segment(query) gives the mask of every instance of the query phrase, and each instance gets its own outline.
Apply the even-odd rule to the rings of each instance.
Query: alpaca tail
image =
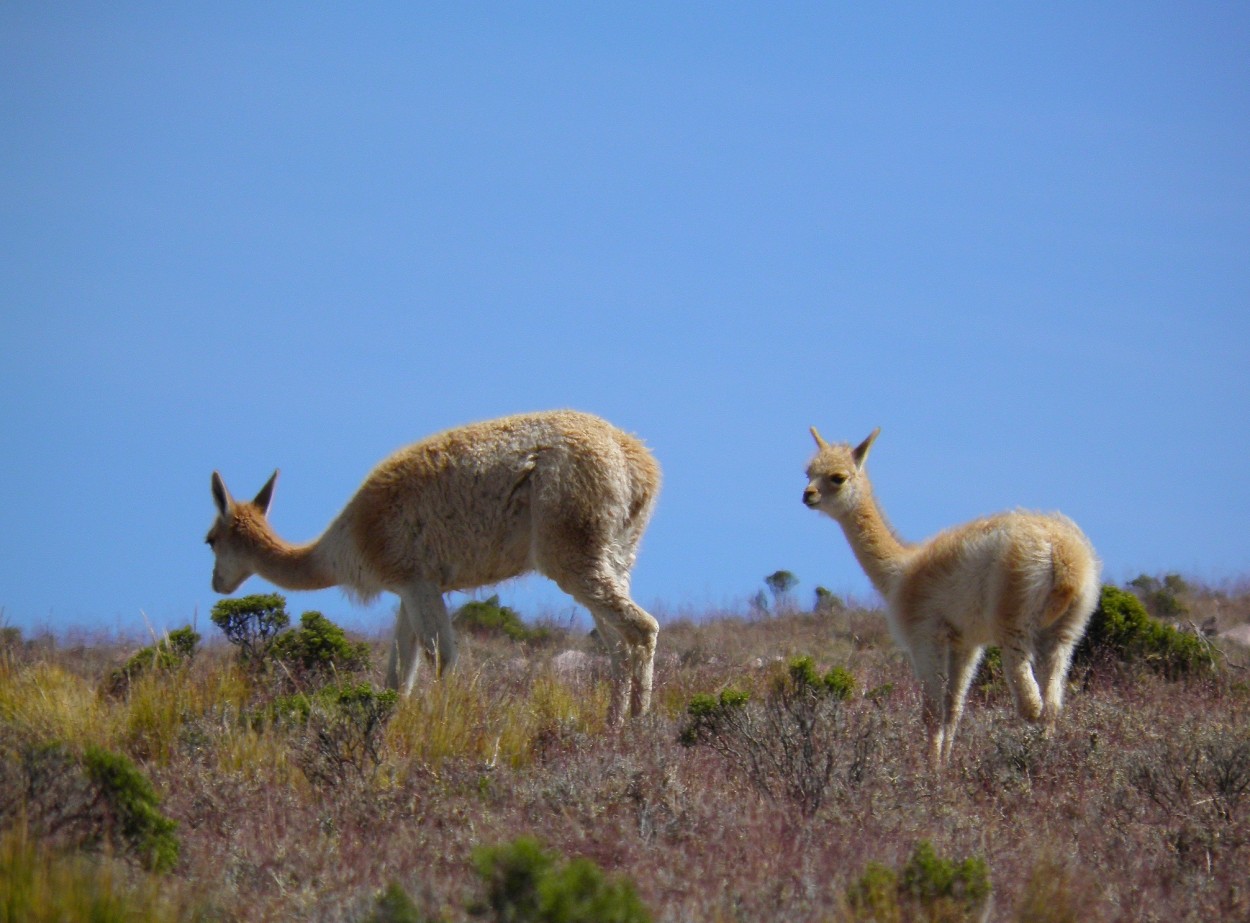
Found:
[[[1051,543],[1051,569],[1052,583],[1039,626],[1046,629],[1061,620],[1075,617],[1082,627],[1096,605],[1098,589],[1098,571],[1097,562],[1083,537],[1065,537],[1061,540],[1057,540]]]

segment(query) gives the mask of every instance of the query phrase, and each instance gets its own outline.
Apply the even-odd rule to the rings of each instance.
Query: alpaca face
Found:
[[[810,508],[821,511],[837,520],[857,507],[869,489],[863,466],[869,450],[879,431],[875,430],[865,441],[855,448],[842,444],[832,445],[824,441],[813,426],[812,433],[818,447],[818,452],[807,468],[808,484],[803,493],[803,503]]]
[[[232,594],[255,571],[251,561],[255,541],[248,538],[264,532],[265,517],[272,498],[272,494],[277,475],[276,471],[252,502],[239,504],[234,501],[219,474],[213,471],[211,492],[219,515],[205,538],[215,557],[211,584],[214,591],[224,595]]]
[[[212,550],[215,556],[211,582],[213,591],[223,595],[233,594],[253,572],[239,551],[237,537],[233,535],[231,518],[224,515],[218,518],[206,537],[206,542]]]

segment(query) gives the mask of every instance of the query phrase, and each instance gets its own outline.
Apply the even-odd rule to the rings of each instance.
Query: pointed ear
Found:
[[[275,471],[253,500],[253,504],[259,508],[262,513],[267,513],[269,507],[271,503],[274,486],[278,475],[278,470]]]
[[[880,432],[879,426],[858,446],[852,451],[852,456],[858,468],[863,468],[865,462],[871,447]]]
[[[816,428],[814,426],[810,427],[810,431],[815,441],[818,448],[822,450],[828,448],[828,445],[825,440],[821,437]]]
[[[218,472],[213,471],[211,481],[211,488],[214,501],[220,515],[225,515],[233,502],[231,496]]]

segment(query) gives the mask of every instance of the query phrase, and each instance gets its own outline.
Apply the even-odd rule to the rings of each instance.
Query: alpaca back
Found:
[[[617,534],[648,514],[658,485],[658,467],[640,442],[595,416],[568,410],[506,417],[445,431],[400,450],[376,466],[335,523],[360,558],[360,591],[396,587],[417,578],[429,581],[448,591],[496,583],[534,569],[536,530],[556,522],[585,541],[603,540],[596,530]]]
[[[969,644],[998,643],[1006,631],[1039,631],[1075,607],[1080,608],[1097,592],[1098,566],[1091,546],[1081,531],[1067,517],[1016,511],[978,519],[940,534],[911,552],[893,604],[904,632],[926,623],[932,631],[954,630]]]

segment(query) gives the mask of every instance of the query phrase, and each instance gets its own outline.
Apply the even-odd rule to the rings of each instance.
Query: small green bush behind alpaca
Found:
[[[271,655],[281,661],[298,674],[314,681],[324,681],[335,675],[359,672],[369,667],[370,649],[366,642],[350,642],[342,629],[319,612],[309,611],[301,615],[299,628],[276,636]]]
[[[503,635],[512,640],[520,642],[542,642],[550,636],[550,630],[540,627],[532,628],[526,625],[519,614],[512,608],[500,604],[500,597],[496,594],[483,601],[472,600],[459,607],[453,617],[458,630],[484,635]]]
[[[1217,673],[1220,667],[1220,653],[1199,636],[1182,632],[1151,617],[1136,595],[1111,585],[1104,585],[1101,591],[1100,602],[1089,622],[1084,638],[1075,651],[1074,660],[1079,663],[1093,663],[1104,659],[1124,664],[1140,664],[1171,679]]]

